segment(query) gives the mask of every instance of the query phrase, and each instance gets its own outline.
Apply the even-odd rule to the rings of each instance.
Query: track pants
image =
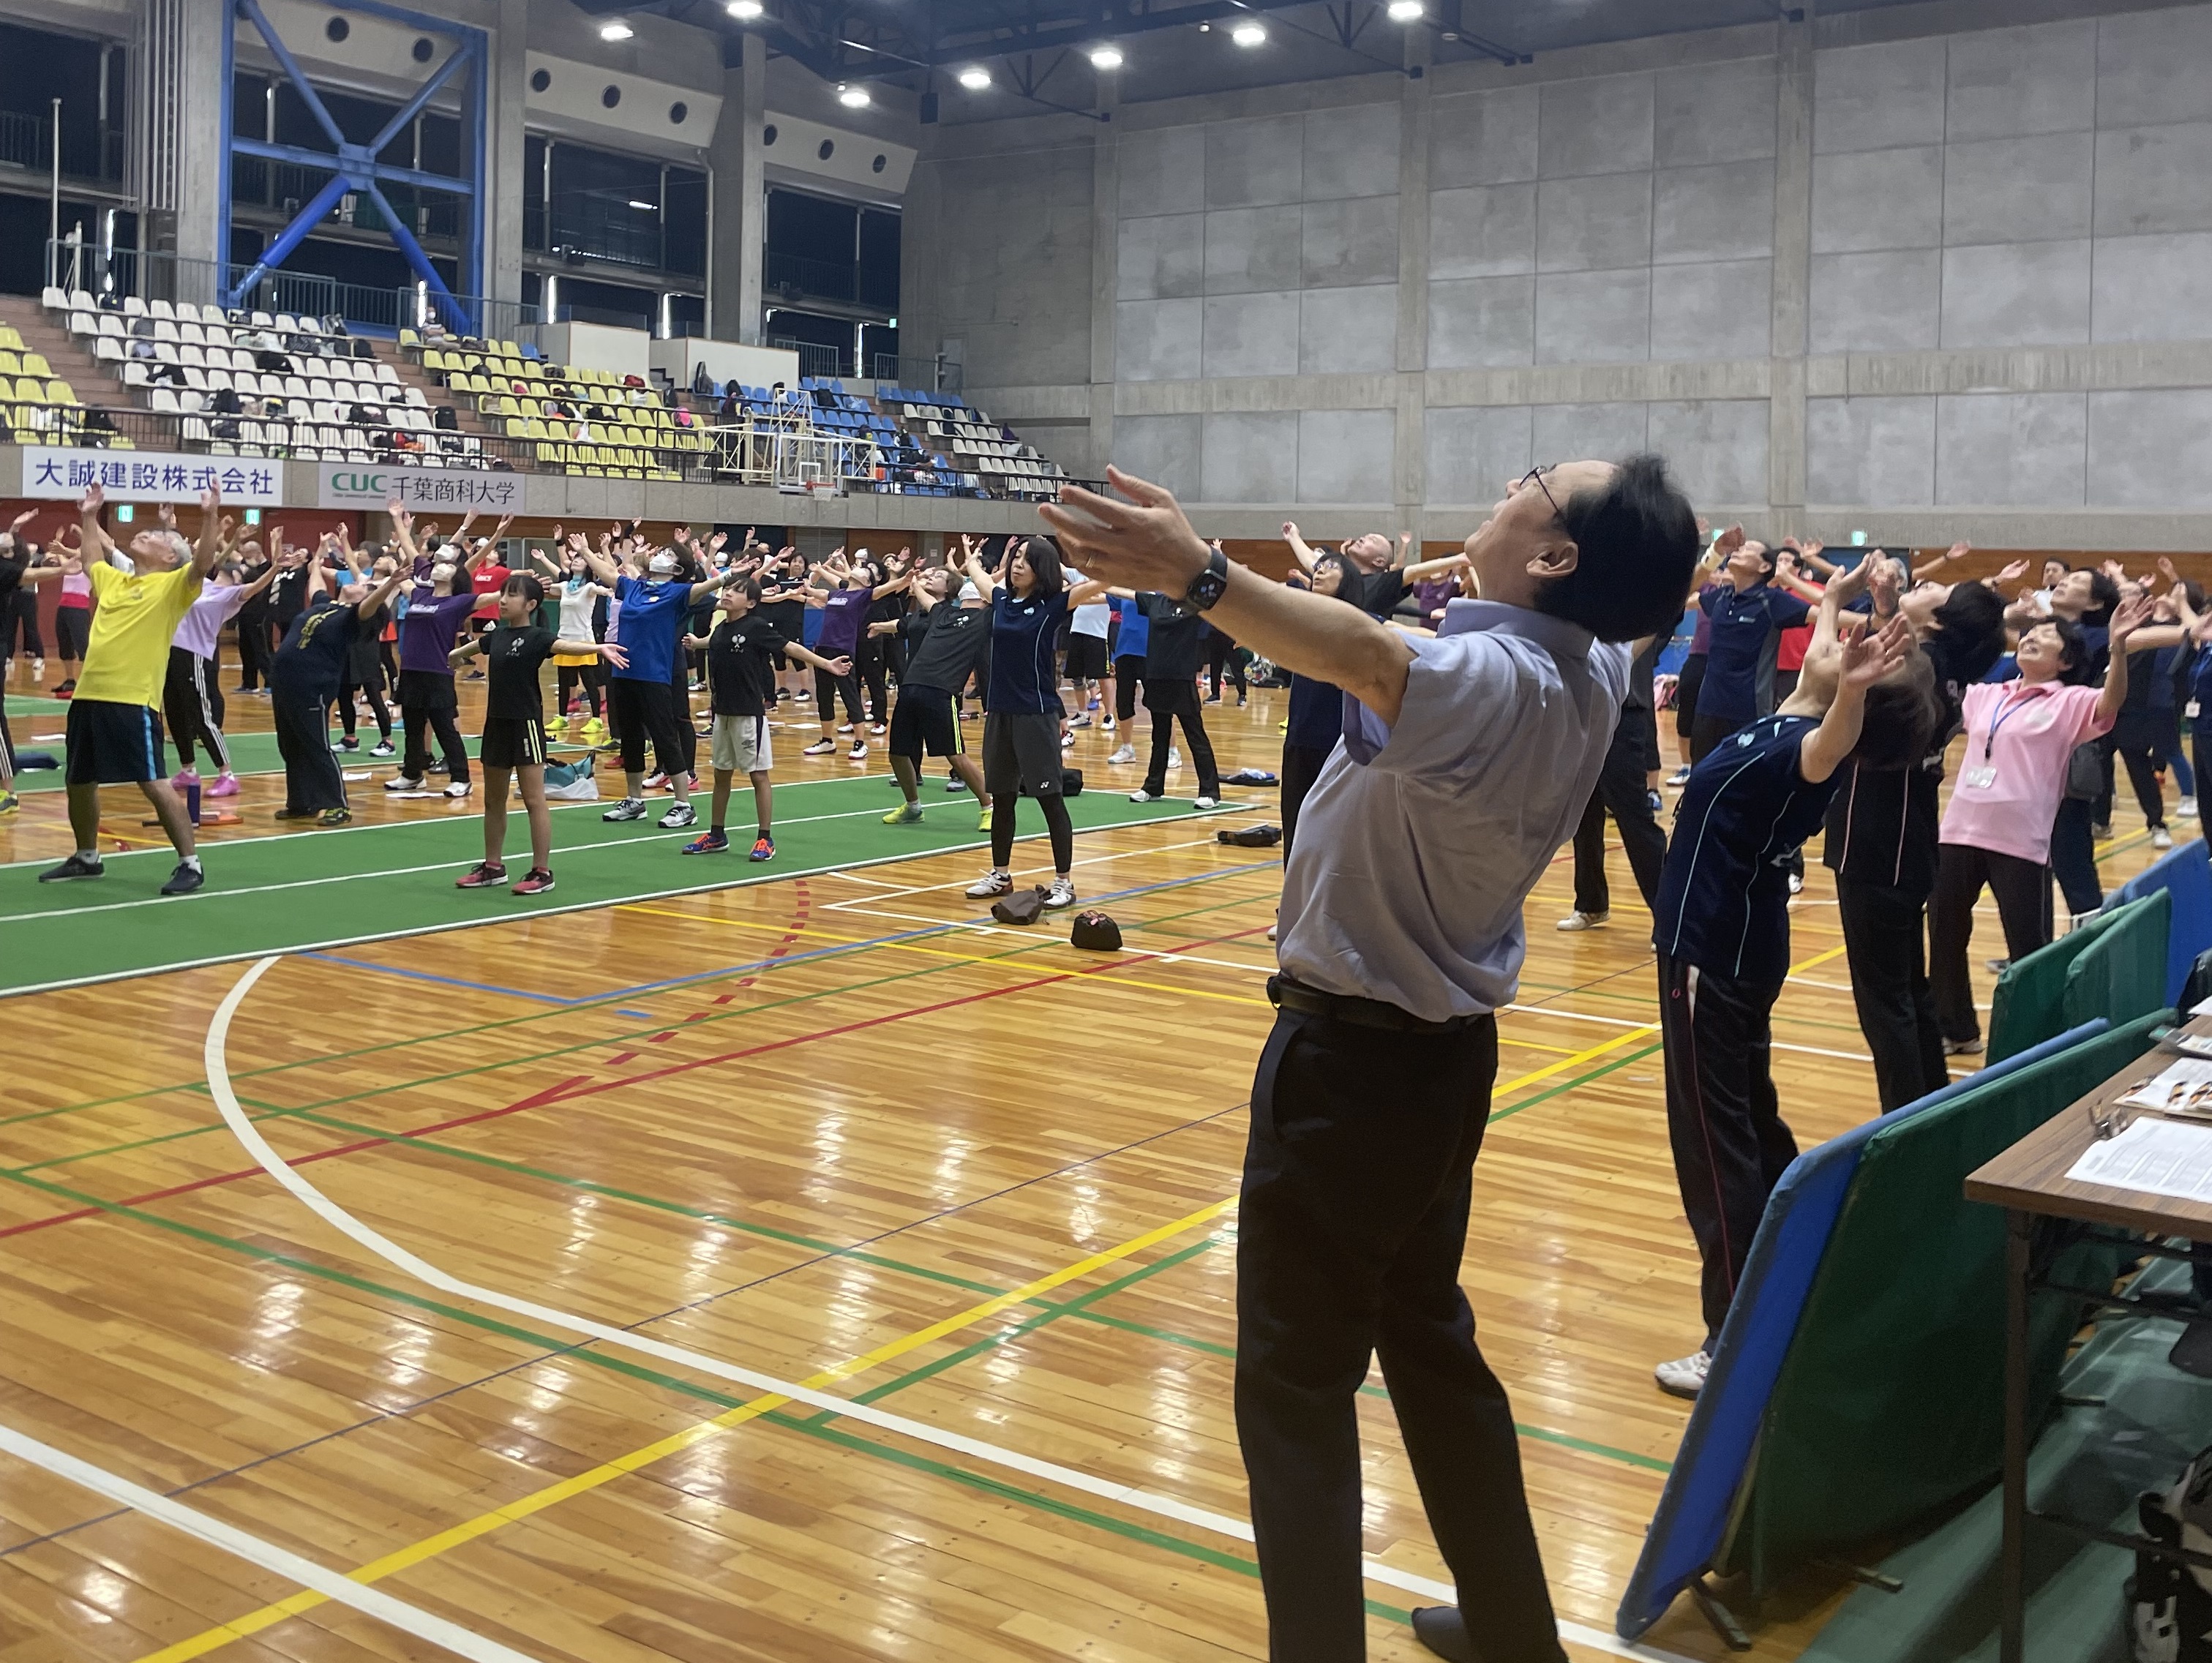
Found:
[[[173,645],[164,683],[163,713],[168,732],[179,752],[180,770],[193,768],[195,743],[206,750],[211,762],[220,772],[230,773],[232,765],[222,727],[226,712],[216,663]]]
[[[2020,958],[2052,939],[2051,869],[2017,857],[1948,841],[1940,846],[1937,879],[1930,906],[1931,984],[1942,1037],[1957,1042],[1978,1039],[1980,1029],[1969,980],[1969,950],[1973,927],[1973,908],[1985,886],[1990,890],[1997,905],[2009,957]],[[2075,802],[2063,805],[2087,811],[2088,804]]]
[[[1881,1106],[1885,1114],[1948,1083],[1936,999],[1926,962],[1926,897],[1836,874],[1839,912],[1857,1017],[1873,1059]]]
[[[1666,851],[1666,835],[1657,824],[1648,794],[1643,731],[1625,719],[1615,729],[1598,778],[1573,839],[1574,906],[1582,913],[1601,914],[1610,911],[1610,893],[1605,863],[1605,816],[1609,811],[1619,828],[1637,885],[1648,908],[1655,904]]]
[[[1798,1151],[1794,1137],[1781,1118],[1771,1071],[1771,1011],[1780,987],[1719,976],[1661,954],[1658,959],[1666,1102],[1669,1136],[1683,1205],[1702,1259],[1701,1304],[1707,1331],[1704,1350],[1714,1350],[1771,1189]]]
[[[295,811],[343,809],[349,806],[339,763],[330,745],[330,701],[279,693],[273,696],[271,707],[280,754],[285,766],[286,809]]]

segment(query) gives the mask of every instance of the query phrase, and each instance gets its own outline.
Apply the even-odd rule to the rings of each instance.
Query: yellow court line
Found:
[[[742,1424],[793,1400],[784,1394],[771,1392],[642,1448],[409,1545],[346,1574],[347,1579],[366,1586],[428,1561],[507,1524],[514,1523],[678,1454],[723,1430]],[[817,1390],[840,1382],[1217,1218],[1237,1205],[1233,1196],[1212,1205],[854,1357],[819,1371],[801,1384]],[[327,1595],[305,1590],[141,1658],[137,1663],[185,1663],[327,1602]]]

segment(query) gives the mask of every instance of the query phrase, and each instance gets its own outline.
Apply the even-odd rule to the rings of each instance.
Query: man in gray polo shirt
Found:
[[[1655,456],[1532,470],[1465,543],[1482,599],[1453,602],[1436,638],[1407,637],[1338,602],[1273,583],[1209,551],[1166,490],[1109,470],[1127,503],[1070,487],[1042,511],[1078,567],[1116,586],[1184,596],[1235,637],[1288,670],[1346,690],[1344,734],[1305,801],[1285,877],[1273,998],[1279,1011],[1257,1068],[1240,1211],[1237,1411],[1275,1663],[1355,1663],[1365,1655],[1356,1393],[1378,1354],[1438,1548],[1455,1575],[1460,1606],[1416,1611],[1415,1633],[1441,1656],[1491,1663],[1563,1663],[1504,1389],[1481,1357],[1458,1275],[1497,1061],[1496,1010],[1514,999],[1525,948],[1522,903],[1577,820],[1596,779],[1626,689],[1632,640],[1673,628],[1699,548],[1693,513]]]

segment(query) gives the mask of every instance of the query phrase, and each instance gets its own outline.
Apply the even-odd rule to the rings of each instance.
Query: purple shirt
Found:
[[[1700,587],[1696,597],[1698,612],[1689,652],[1693,655],[1708,653],[1711,628],[1711,613],[1704,607],[1704,598],[1716,586],[1709,584]]]
[[[214,658],[221,628],[247,601],[247,586],[222,585],[206,580],[199,597],[193,603],[173,638],[173,645],[203,659]]]
[[[869,587],[847,587],[830,592],[823,603],[822,626],[814,651],[822,657],[830,659],[851,656],[856,650],[860,632],[874,591]]]
[[[434,597],[427,584],[416,590],[400,630],[400,667],[403,672],[412,671],[449,676],[453,674],[447,659],[462,626],[480,599],[471,591],[445,597]]]

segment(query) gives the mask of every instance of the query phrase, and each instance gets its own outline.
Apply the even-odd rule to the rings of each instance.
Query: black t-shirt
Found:
[[[281,570],[266,592],[268,610],[270,616],[281,625],[288,627],[292,619],[301,614],[306,605],[308,572],[305,566]]]
[[[1143,679],[1148,682],[1189,682],[1196,677],[1203,660],[1204,616],[1185,603],[1157,591],[1139,595],[1137,604],[1148,622],[1148,637]]]
[[[788,638],[770,621],[754,610],[736,620],[726,616],[718,621],[705,650],[714,715],[759,718],[775,700],[775,656],[788,644]]]
[[[289,695],[323,699],[337,695],[350,647],[358,636],[359,616],[356,609],[321,601],[293,618],[270,665],[269,682],[273,691]]]
[[[939,602],[925,614],[911,616],[902,625],[907,635],[908,662],[902,685],[951,692],[962,689],[982,663],[990,641],[991,613],[984,610],[966,608],[950,599]]]
[[[1389,617],[1411,588],[1399,567],[1376,572],[1347,571],[1337,595],[1379,619]]]
[[[0,604],[5,604],[18,588],[24,573],[28,569],[29,557],[18,547],[0,556]]]
[[[488,684],[486,714],[487,720],[521,720],[538,723],[543,720],[539,671],[556,648],[556,633],[534,624],[520,628],[510,628],[501,622],[483,637],[481,649],[487,665]]]
[[[1942,728],[1920,765],[1906,769],[1874,770],[1849,761],[1836,774],[1837,790],[1826,812],[1823,863],[1839,876],[1871,886],[1897,890],[1907,900],[1924,900],[1932,894],[1939,859],[1939,789],[1945,770],[1945,748],[1960,729],[1964,688],[1942,632],[1923,644],[1945,705]]]

